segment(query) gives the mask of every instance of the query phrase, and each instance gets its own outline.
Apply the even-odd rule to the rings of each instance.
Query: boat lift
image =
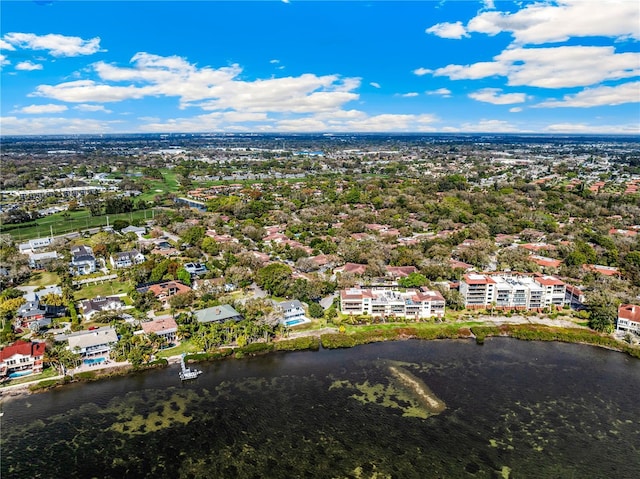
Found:
[[[179,374],[180,379],[183,381],[197,378],[203,371],[186,367],[184,360],[185,355],[184,352],[181,356],[181,370]]]

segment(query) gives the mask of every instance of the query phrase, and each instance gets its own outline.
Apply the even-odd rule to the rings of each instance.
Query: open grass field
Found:
[[[29,223],[24,223],[20,225],[4,225],[0,226],[0,233],[6,233],[10,235],[14,241],[21,242],[31,239],[50,236],[52,232],[54,236],[86,229],[107,226],[107,222],[112,226],[114,221],[119,219],[131,222],[135,220],[151,218],[153,214],[152,208],[128,213],[94,216],[85,210],[71,212],[57,213],[37,220]]]
[[[74,298],[76,301],[94,298],[98,296],[110,296],[123,293],[127,293],[129,289],[129,283],[118,281],[109,281],[102,283],[96,283],[83,286],[80,290],[74,292]]]
[[[49,285],[54,285],[59,284],[60,279],[57,273],[42,271],[32,274],[28,282],[27,282],[22,285],[27,286],[32,286],[43,287]]]
[[[152,201],[157,195],[161,195],[167,193],[173,193],[179,190],[180,186],[176,178],[176,174],[172,170],[166,169],[160,169],[163,176],[163,180],[146,180],[146,184],[150,188],[137,198],[147,201]]]

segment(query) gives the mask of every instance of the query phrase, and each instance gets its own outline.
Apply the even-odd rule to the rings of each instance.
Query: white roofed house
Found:
[[[84,331],[79,334],[73,334],[66,337],[69,344],[68,349],[73,352],[80,354],[84,358],[107,357],[113,345],[118,342],[118,337],[115,328],[111,327],[105,327],[90,331]]]
[[[72,257],[71,264],[71,270],[73,274],[82,275],[90,274],[96,271],[96,259],[91,248],[87,246],[82,245],[80,246],[75,246],[71,248],[71,253]]]
[[[33,269],[43,269],[51,262],[58,258],[58,253],[54,251],[50,252],[34,253],[29,254],[29,266]]]
[[[80,305],[81,312],[86,321],[90,320],[96,314],[103,311],[121,311],[125,304],[118,296],[114,296],[112,297],[98,297],[88,300],[82,301]]]
[[[290,326],[311,322],[305,315],[305,311],[302,303],[298,300],[294,300],[292,301],[286,301],[274,304],[281,311],[283,316],[279,323]]]
[[[118,269],[123,268],[127,268],[137,264],[140,264],[145,261],[144,255],[140,252],[136,250],[131,250],[131,251],[115,253],[110,256],[110,262],[113,268]]]

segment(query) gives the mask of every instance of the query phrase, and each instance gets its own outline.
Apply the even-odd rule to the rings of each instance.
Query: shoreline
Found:
[[[319,345],[325,349],[335,349],[353,347],[360,345],[388,341],[454,339],[473,339],[478,345],[482,345],[486,337],[506,337],[527,341],[552,341],[595,346],[600,348],[619,352],[640,360],[640,347],[635,347],[617,340],[608,335],[602,335],[584,327],[580,327],[568,321],[546,320],[535,322],[523,317],[510,318],[504,317],[480,318],[477,325],[467,326],[464,322],[456,323],[442,323],[430,328],[419,327],[419,323],[395,323],[380,329],[356,331],[348,333],[339,333],[337,328],[326,328],[291,333],[290,337],[280,339],[271,343],[253,343],[242,348],[225,347],[227,354],[220,354],[220,349],[213,352],[187,354],[184,362],[197,362],[218,360],[230,358],[239,359],[249,356],[265,355],[272,352],[317,350]],[[158,363],[135,368],[128,363],[111,363],[95,369],[76,371],[73,377],[58,375],[34,381],[0,387],[0,402],[48,391],[72,383],[96,381],[181,363],[181,354],[160,359]],[[39,383],[52,381],[52,384],[38,388]],[[251,345],[264,345],[258,348]]]

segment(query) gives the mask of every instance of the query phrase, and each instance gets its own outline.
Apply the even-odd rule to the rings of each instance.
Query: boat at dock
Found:
[[[180,379],[183,381],[197,378],[203,371],[197,369],[193,369],[186,366],[184,360],[185,354],[181,354],[181,370],[179,374]]]

